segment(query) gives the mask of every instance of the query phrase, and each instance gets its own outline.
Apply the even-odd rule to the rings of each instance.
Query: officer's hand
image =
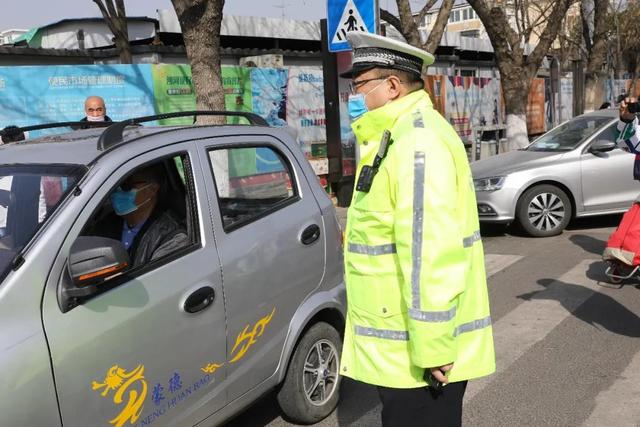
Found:
[[[448,379],[445,375],[448,371],[452,369],[453,365],[453,363],[449,363],[451,364],[444,365],[439,367],[429,368],[434,378],[438,381],[444,384],[448,384]]]
[[[627,110],[627,104],[636,102],[636,98],[631,97],[633,98],[626,98],[622,101],[621,102],[619,107],[620,119],[624,120],[625,121],[630,121],[634,119],[635,118],[635,114],[631,113]]]

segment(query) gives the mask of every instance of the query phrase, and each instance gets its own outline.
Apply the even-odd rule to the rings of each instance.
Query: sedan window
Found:
[[[602,116],[585,116],[578,117],[560,125],[542,136],[532,143],[527,149],[529,151],[570,151],[574,149],[584,141],[598,131],[612,120],[612,117]]]

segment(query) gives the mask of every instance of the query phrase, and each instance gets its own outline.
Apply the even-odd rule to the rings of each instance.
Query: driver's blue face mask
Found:
[[[119,188],[110,195],[113,209],[118,216],[123,216],[133,212],[152,199],[148,199],[139,205],[136,204],[136,199],[137,193],[151,185],[150,183],[140,188],[125,191]]]

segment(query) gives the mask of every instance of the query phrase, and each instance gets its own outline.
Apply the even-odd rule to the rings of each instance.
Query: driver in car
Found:
[[[164,256],[188,245],[189,241],[186,229],[177,214],[163,204],[160,196],[163,175],[160,165],[153,165],[138,170],[128,177],[110,196],[111,202],[114,212],[119,218],[109,217],[102,223],[106,226],[98,228],[107,231],[107,236],[121,241],[131,258],[133,267],[137,267]]]

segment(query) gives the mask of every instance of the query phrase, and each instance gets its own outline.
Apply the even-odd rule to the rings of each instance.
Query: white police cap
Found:
[[[354,51],[352,68],[339,76],[349,78],[362,72],[375,68],[388,68],[401,70],[421,75],[423,68],[434,63],[434,55],[406,43],[378,35],[359,31],[352,31],[347,33],[347,39]]]

